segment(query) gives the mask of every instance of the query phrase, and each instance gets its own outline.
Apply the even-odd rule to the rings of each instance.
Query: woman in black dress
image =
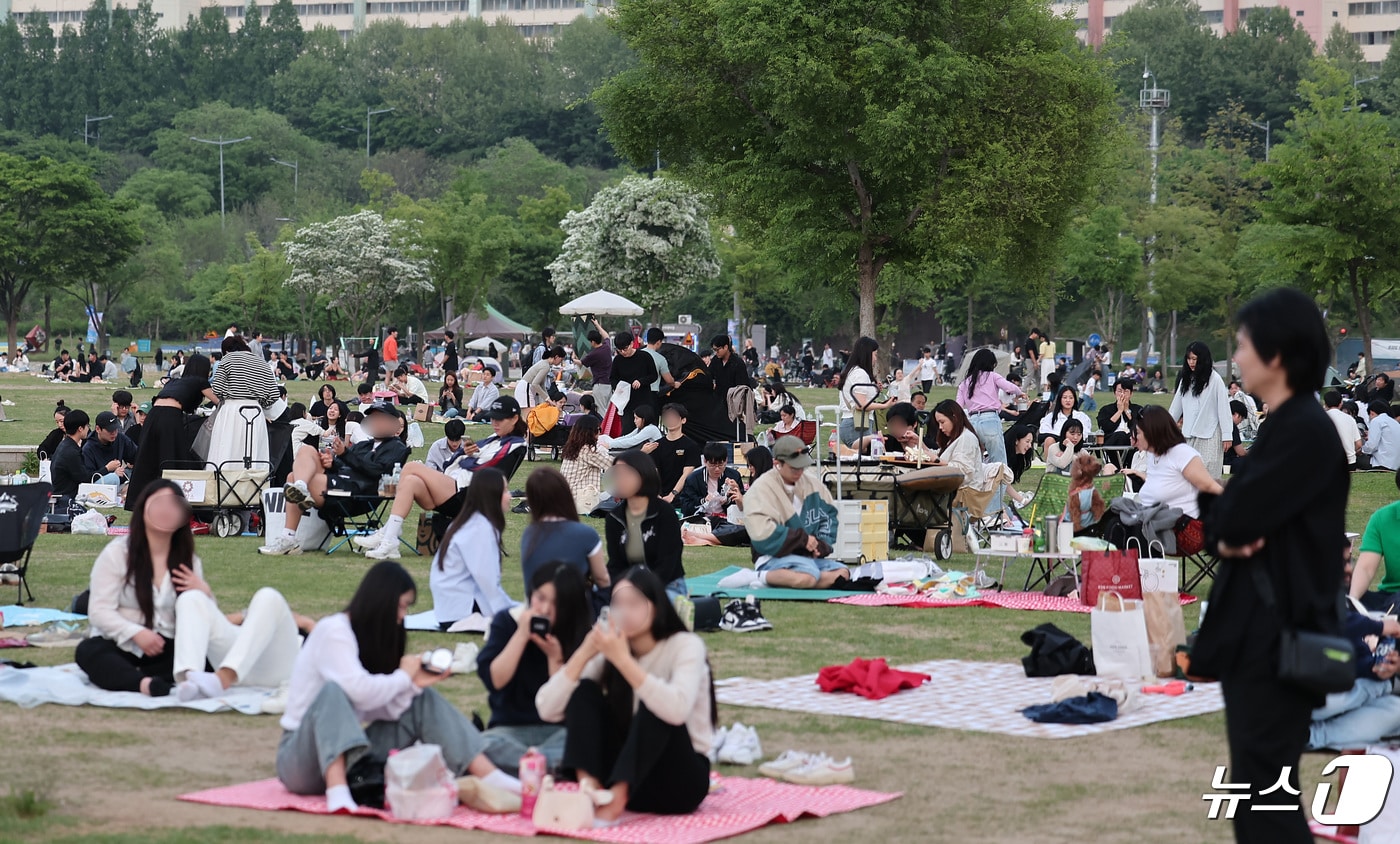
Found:
[[[195,460],[191,450],[194,432],[188,423],[189,417],[205,400],[218,403],[209,382],[212,369],[210,359],[196,353],[185,361],[182,377],[170,380],[156,396],[143,426],[141,445],[131,472],[126,500],[129,510],[147,484],[161,476],[162,463]]]

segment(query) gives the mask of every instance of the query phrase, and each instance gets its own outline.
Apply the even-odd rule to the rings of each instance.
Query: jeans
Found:
[[[338,684],[327,683],[306,711],[298,729],[284,732],[277,751],[276,766],[278,778],[290,792],[303,795],[322,794],[326,788],[323,772],[343,754],[348,769],[366,753],[379,760],[387,760],[390,751],[407,748],[418,742],[440,745],[447,766],[454,776],[461,776],[486,746],[482,736],[465,716],[434,689],[425,689],[398,719],[375,721],[363,727],[351,701]]]
[[[1391,680],[1359,678],[1349,691],[1329,694],[1323,707],[1313,711],[1308,744],[1309,749],[1331,748],[1336,749],[1350,749],[1378,742],[1382,738],[1400,734],[1400,696],[1391,694]]]
[[[558,770],[562,762],[566,741],[565,727],[561,724],[537,724],[533,725],[508,725],[493,727],[481,734],[485,744],[484,753],[497,767],[512,775],[518,775],[519,761],[530,747],[535,747],[545,756],[550,771]]]
[[[280,593],[270,588],[262,588],[252,598],[241,625],[233,625],[205,593],[192,590],[180,594],[176,601],[177,636],[174,652],[174,676],[183,680],[189,671],[203,671],[208,663],[216,669],[227,668],[235,672],[240,685],[278,687],[290,680],[292,667],[300,649],[300,636],[290,608]]]
[[[442,412],[442,415],[446,418],[456,418],[461,415],[457,407],[449,407]]]
[[[998,414],[994,412],[975,413],[969,417],[973,430],[986,452],[988,462],[1006,463],[1005,441],[1002,423]],[[988,506],[987,513],[992,514],[1000,513],[1004,506],[1003,499],[1004,487],[999,485]]]
[[[679,597],[684,597],[688,596],[688,588],[685,578],[681,577],[667,584],[665,588],[668,597],[673,601]]]
[[[115,472],[109,472],[98,477],[94,482],[100,484],[120,487],[126,480]]]

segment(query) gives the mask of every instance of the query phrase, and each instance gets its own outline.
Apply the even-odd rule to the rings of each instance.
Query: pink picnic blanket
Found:
[[[405,822],[393,820],[386,812],[362,807],[356,814],[401,823],[450,826],[520,836],[551,834],[586,840],[624,844],[650,844],[661,841],[671,844],[701,844],[738,835],[775,823],[790,823],[806,816],[823,817],[882,804],[900,798],[901,794],[866,791],[845,786],[803,787],[764,779],[722,778],[720,790],[711,794],[694,814],[680,816],[625,814],[619,824],[607,829],[568,831],[537,829],[529,820],[518,815],[491,815],[479,813],[460,806],[451,818],[440,821]],[[300,796],[289,793],[276,778],[182,795],[181,800],[210,805],[271,811],[289,810],[328,815],[324,796]]]
[[[1047,596],[1039,592],[1007,592],[985,591],[975,598],[942,598],[931,594],[911,595],[862,594],[829,599],[831,603],[868,607],[940,608],[947,607],[976,606],[1035,611],[1055,611],[1089,613],[1093,607],[1086,606],[1077,598]],[[1185,606],[1198,600],[1194,595],[1182,594],[1180,598],[1181,605]]]

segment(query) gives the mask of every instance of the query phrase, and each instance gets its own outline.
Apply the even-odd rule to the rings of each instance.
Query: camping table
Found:
[[[1004,551],[994,551],[988,548],[979,548],[973,551],[975,560],[974,572],[981,569],[985,558],[1001,558],[1001,574],[998,579],[999,591],[1004,580],[1006,570],[1011,563],[1022,558],[1028,558],[1031,563],[1031,569],[1028,573],[1024,590],[1029,591],[1033,585],[1049,584],[1056,564],[1063,560],[1070,573],[1075,579],[1077,588],[1080,583],[1079,564],[1080,552],[1063,553]],[[1043,569],[1041,577],[1032,582],[1037,561]]]

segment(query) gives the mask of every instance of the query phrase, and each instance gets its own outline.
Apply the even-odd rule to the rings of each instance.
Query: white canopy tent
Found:
[[[639,316],[645,313],[643,308],[622,296],[603,290],[598,290],[574,299],[560,307],[561,315],[580,317],[593,316]]]
[[[463,344],[463,349],[485,352],[491,350],[492,345],[497,350],[509,348],[509,343],[500,341],[488,336],[484,336]]]
[[[995,371],[1004,377],[1008,375],[1012,361],[1012,355],[1008,352],[998,349],[992,348],[996,361]],[[953,379],[953,384],[960,384],[965,376],[972,357],[979,349],[969,349],[965,353]]]

